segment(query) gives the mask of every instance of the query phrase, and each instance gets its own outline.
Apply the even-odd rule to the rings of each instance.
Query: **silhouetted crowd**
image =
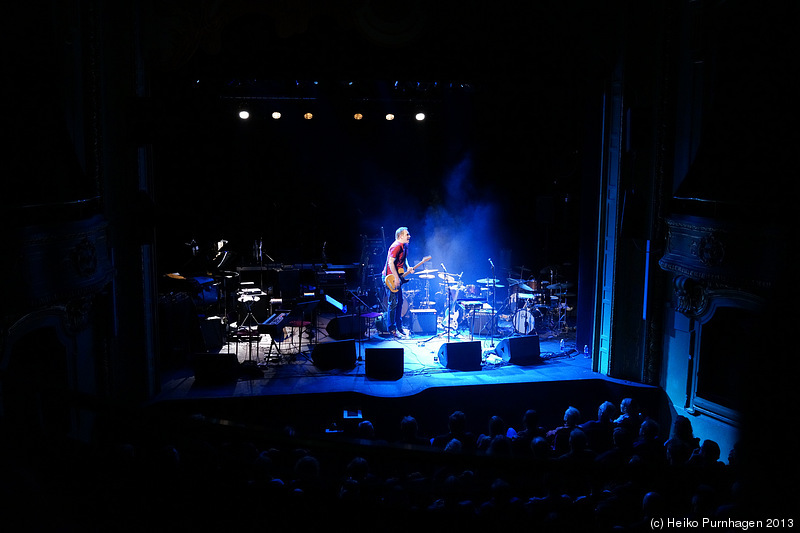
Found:
[[[388,529],[528,525],[534,530],[649,531],[651,518],[745,520],[743,485],[735,448],[723,463],[717,443],[695,437],[690,420],[679,415],[668,433],[654,420],[641,415],[630,398],[617,404],[603,401],[595,416],[585,417],[575,407],[567,407],[559,427],[542,427],[536,410],[527,409],[513,425],[494,415],[486,423],[485,431],[474,433],[464,411],[453,411],[437,435],[421,435],[414,416],[404,416],[386,439],[369,420],[362,420],[352,431],[304,437],[290,427],[273,430],[196,415],[150,431],[135,439],[109,439],[90,452],[67,454],[41,449],[38,476],[13,469],[14,457],[6,452],[3,489],[8,511],[20,513],[49,531],[147,531],[247,527],[276,530],[344,525],[349,529]]]

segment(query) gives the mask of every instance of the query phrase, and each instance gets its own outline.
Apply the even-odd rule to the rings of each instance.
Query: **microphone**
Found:
[[[447,270],[444,264],[442,262],[441,265],[444,271],[447,272]]]
[[[488,260],[492,267],[493,269],[494,267],[494,266],[493,262],[491,258],[488,259]]]

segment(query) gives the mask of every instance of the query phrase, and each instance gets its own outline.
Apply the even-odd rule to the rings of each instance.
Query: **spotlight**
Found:
[[[385,119],[388,121],[394,120],[395,116],[395,115],[391,113],[387,113],[389,114],[386,114]]]
[[[249,111],[245,110],[240,110],[238,114],[239,118],[243,120],[245,120],[249,119],[250,115]]]
[[[273,119],[277,119],[276,120],[281,118],[281,113],[277,111],[273,112],[272,115],[271,115]]]
[[[418,121],[424,121],[426,117],[425,118],[425,113],[421,112],[417,112],[415,116],[415,119]]]
[[[303,115],[304,119],[309,120],[310,120],[313,118],[313,114],[309,112],[308,112]]]
[[[363,118],[363,114],[359,113],[355,113],[353,117],[356,120],[362,120]]]

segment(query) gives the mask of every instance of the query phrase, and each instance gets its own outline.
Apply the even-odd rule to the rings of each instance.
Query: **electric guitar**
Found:
[[[385,279],[385,283],[388,289],[392,292],[397,292],[402,284],[407,282],[408,280],[405,279],[406,273],[402,267],[398,267],[398,273],[400,277],[399,283],[396,282],[394,274],[388,274]],[[420,266],[431,259],[433,256],[427,256],[412,268],[412,270],[416,270]]]

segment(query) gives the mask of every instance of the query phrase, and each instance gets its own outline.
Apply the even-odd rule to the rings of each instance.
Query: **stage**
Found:
[[[300,335],[299,328],[288,328],[286,339],[274,345],[268,334],[248,341],[227,341],[218,353],[195,354],[184,366],[163,372],[161,390],[150,404],[159,411],[200,414],[250,424],[265,424],[275,428],[288,425],[316,435],[366,418],[386,429],[395,427],[403,415],[413,414],[425,428],[441,427],[451,411],[459,409],[472,414],[478,432],[490,415],[497,414],[516,424],[528,407],[538,410],[546,423],[557,424],[567,406],[576,405],[590,417],[595,417],[597,407],[604,399],[618,402],[625,396],[636,395],[651,413],[660,410],[658,388],[609,378],[592,370],[592,361],[575,342],[575,330],[534,335],[475,335],[463,330],[450,335],[440,330],[435,335],[416,333],[400,339],[371,329],[360,339],[333,339],[327,332],[332,315],[321,315],[316,326]],[[475,369],[449,368],[441,359],[443,346],[446,353],[457,354],[457,347],[470,347],[468,368],[479,358]],[[370,358],[382,358],[402,352],[402,371],[382,365],[369,371]],[[459,367],[460,361],[449,357],[449,366]],[[347,411],[358,414],[350,421]]]

